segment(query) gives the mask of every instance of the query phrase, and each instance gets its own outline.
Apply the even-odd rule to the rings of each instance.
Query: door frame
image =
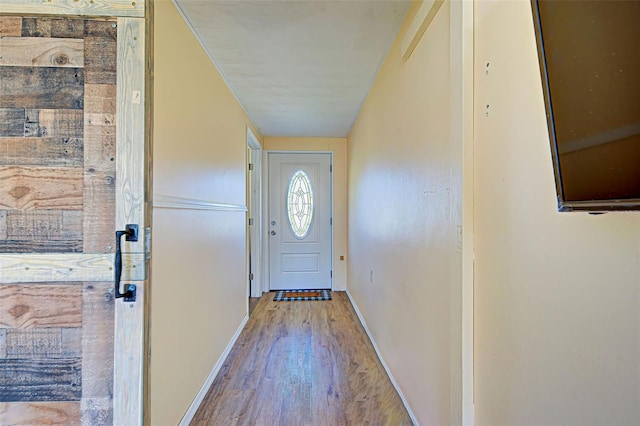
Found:
[[[312,150],[308,151],[302,150],[263,150],[263,167],[262,180],[263,184],[262,223],[262,229],[266,232],[269,228],[268,224],[270,199],[269,188],[270,183],[269,180],[270,154],[328,154],[330,157],[330,162],[332,169],[334,164],[334,155],[333,151],[326,151]],[[263,255],[262,259],[263,269],[263,292],[270,292],[270,251],[269,238],[262,238],[262,251]],[[331,240],[330,244],[331,252],[330,256],[331,260],[331,269],[332,273],[331,280],[331,289],[333,292],[334,286],[334,279],[333,272],[335,269],[334,255],[335,249],[334,227],[332,223],[331,228]],[[334,175],[333,170],[330,173],[330,212],[332,220],[335,216],[334,207]]]
[[[0,0],[1,14],[28,17],[71,17],[84,19],[117,18],[117,107],[116,154],[116,221],[114,231],[124,229],[125,224],[140,224],[138,242],[124,242],[122,283],[136,283],[136,302],[128,303],[115,299],[114,344],[113,425],[141,425],[148,421],[148,403],[147,382],[150,250],[150,207],[151,158],[152,86],[153,0],[134,2],[128,0],[78,1],[27,2],[16,0]],[[6,254],[0,256],[1,283],[27,279],[32,282],[56,281],[63,277],[68,281],[113,281],[114,254]]]
[[[248,238],[247,253],[247,260],[251,266],[247,265],[247,282],[249,290],[249,297],[261,297],[263,289],[263,281],[262,266],[263,260],[262,253],[263,205],[262,168],[263,150],[260,143],[251,129],[247,126],[247,147],[251,152],[251,158],[246,160],[247,166],[247,233]],[[248,169],[250,161],[253,166],[253,170]],[[249,219],[253,219],[253,225],[249,225]],[[251,280],[249,274],[253,271],[253,280]],[[257,189],[254,194],[252,187]]]

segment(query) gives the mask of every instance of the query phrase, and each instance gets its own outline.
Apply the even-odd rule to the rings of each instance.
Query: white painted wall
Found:
[[[476,425],[640,425],[640,214],[636,212],[591,216],[584,213],[560,213],[556,211],[555,190],[530,5],[528,0],[514,1],[477,1],[475,11],[475,109],[475,223],[476,227],[475,300],[475,391]]]
[[[248,286],[247,281],[246,212],[246,134],[250,121],[206,55],[169,0],[155,1],[155,95],[153,186],[154,191],[151,298],[150,425],[174,425],[178,424],[247,314]],[[225,204],[232,211],[222,211],[215,205]],[[202,205],[209,206],[211,210],[202,210]]]
[[[459,350],[462,334],[459,319],[462,266],[459,253],[460,207],[462,200],[462,171],[461,150],[452,149],[450,68],[450,2],[445,2],[408,60],[401,60],[400,43],[411,20],[405,22],[360,112],[348,139],[349,179],[349,256],[348,287],[367,324],[372,336],[418,421],[426,425],[447,425],[457,423],[461,415],[459,395],[461,363]]]

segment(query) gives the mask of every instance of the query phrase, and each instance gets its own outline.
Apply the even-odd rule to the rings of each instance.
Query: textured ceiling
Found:
[[[374,80],[379,67],[392,43],[412,1],[402,0],[345,0],[257,1],[175,0],[176,5],[235,94],[262,134],[268,136],[343,137],[347,135]]]

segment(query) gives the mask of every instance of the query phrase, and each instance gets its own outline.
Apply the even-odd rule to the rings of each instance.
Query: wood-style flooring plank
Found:
[[[223,424],[246,425],[411,425],[410,418],[381,364],[345,293],[332,292],[333,301],[299,302],[273,302],[273,293],[266,294],[261,299],[191,423],[193,425],[218,425]]]

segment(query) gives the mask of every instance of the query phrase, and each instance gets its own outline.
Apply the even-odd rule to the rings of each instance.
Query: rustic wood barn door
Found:
[[[72,9],[95,3],[77,0],[64,10],[32,10],[36,15],[19,15],[20,2],[0,0],[0,424],[129,425],[143,424],[144,393],[145,305],[148,235],[145,208],[145,18],[112,17],[107,6],[98,18],[53,16],[59,13],[93,15],[91,10]],[[124,230],[127,224],[139,225],[138,241],[122,241],[122,284],[136,285],[136,301],[115,300],[116,230]]]

